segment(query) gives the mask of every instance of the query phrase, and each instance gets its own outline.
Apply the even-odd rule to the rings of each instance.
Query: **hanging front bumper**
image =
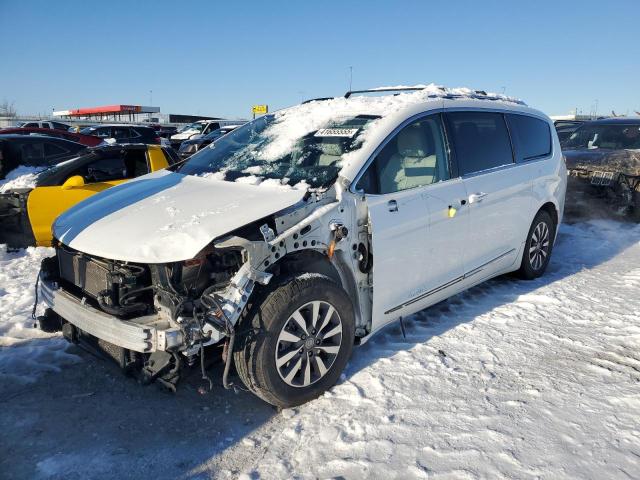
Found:
[[[40,277],[40,292],[45,304],[66,321],[88,334],[123,348],[143,353],[150,353],[156,351],[179,350],[183,343],[183,336],[180,330],[169,326],[166,320],[161,319],[157,314],[144,316],[129,320],[122,320],[95,308],[60,288],[56,282],[45,280]]]

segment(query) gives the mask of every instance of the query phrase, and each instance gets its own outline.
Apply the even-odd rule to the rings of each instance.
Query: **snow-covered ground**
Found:
[[[566,479],[640,478],[640,226],[610,221],[594,221],[562,226],[549,270],[543,278],[531,282],[499,277],[408,319],[406,340],[395,325],[356,350],[341,382],[322,397],[303,406],[278,413],[244,391],[237,394],[217,388],[207,396],[196,395],[198,380],[187,379],[176,395],[167,395],[114,373],[108,365],[69,347],[57,336],[41,334],[29,327],[34,278],[45,249],[31,249],[21,253],[0,252],[0,472],[7,478],[379,478],[521,478]],[[214,366],[211,373],[219,384],[220,366]]]

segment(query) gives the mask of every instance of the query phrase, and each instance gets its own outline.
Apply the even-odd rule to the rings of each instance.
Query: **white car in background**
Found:
[[[39,324],[47,330],[61,329],[69,340],[105,349],[125,367],[149,379],[175,386],[182,366],[197,363],[207,344],[224,343],[226,365],[223,383],[229,386],[228,374],[232,361],[244,385],[264,400],[284,408],[311,400],[336,383],[354,347],[389,324],[493,277],[516,270],[526,280],[541,276],[547,267],[564,207],[566,171],[553,123],[546,115],[510,98],[467,89],[447,89],[432,85],[347,93],[345,97],[313,101],[261,117],[233,131],[177,167],[149,174],[91,197],[60,216],[54,226],[55,256],[43,262],[40,278],[41,292],[48,309]]]
[[[246,122],[245,120],[235,120],[235,121],[216,119],[218,120],[202,120],[194,122],[183,127],[176,133],[170,137],[171,144],[177,151],[181,143],[186,140],[199,138],[208,134],[225,126],[234,125]]]

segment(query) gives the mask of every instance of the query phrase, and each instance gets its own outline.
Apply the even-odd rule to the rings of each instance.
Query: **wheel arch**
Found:
[[[550,201],[544,204],[540,207],[536,213],[536,214],[541,211],[544,210],[548,212],[552,218],[556,227],[557,228],[559,220],[559,215],[557,206],[552,202]]]
[[[323,275],[329,278],[333,281],[345,291],[351,300],[357,327],[363,326],[362,314],[359,301],[360,297],[356,281],[352,273],[349,265],[344,258],[343,252],[337,250],[331,260],[324,254],[319,251],[311,249],[306,249],[293,252],[284,256],[276,263],[271,266],[268,271],[276,277],[283,277],[308,273],[315,273]]]
[[[553,202],[549,201],[541,206],[536,213],[533,218],[541,211],[546,211],[551,217],[554,223],[554,244],[557,237],[559,221],[560,221],[559,210],[557,206]]]

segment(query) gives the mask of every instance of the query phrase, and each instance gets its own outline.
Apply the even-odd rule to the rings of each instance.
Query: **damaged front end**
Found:
[[[47,307],[45,315],[39,318],[41,329],[62,330],[66,338],[115,359],[124,369],[139,376],[145,381],[157,381],[174,390],[183,365],[194,365],[200,356],[204,379],[204,347],[214,344],[222,345],[225,364],[223,383],[228,388],[228,374],[236,327],[249,299],[257,285],[267,285],[287,254],[310,250],[320,256],[334,255],[336,245],[348,232],[343,207],[335,211],[339,203],[334,195],[308,193],[304,200],[289,208],[240,228],[214,240],[191,259],[179,262],[146,264],[105,259],[77,251],[59,242],[55,243],[56,255],[43,261],[40,277],[40,291]]]
[[[240,296],[252,288],[249,281],[243,281],[246,254],[238,248],[220,249],[210,246],[192,260],[167,264],[137,264],[98,258],[58,244],[55,257],[45,259],[42,264],[40,278],[40,291],[48,310],[39,322],[49,330],[61,329],[67,339],[112,357],[126,370],[140,374],[145,381],[158,380],[173,388],[179,379],[179,367],[182,362],[193,363],[195,355],[201,352],[204,345],[217,342],[230,333],[233,326],[219,310],[231,304],[233,296],[225,297],[232,290],[237,290]]]

